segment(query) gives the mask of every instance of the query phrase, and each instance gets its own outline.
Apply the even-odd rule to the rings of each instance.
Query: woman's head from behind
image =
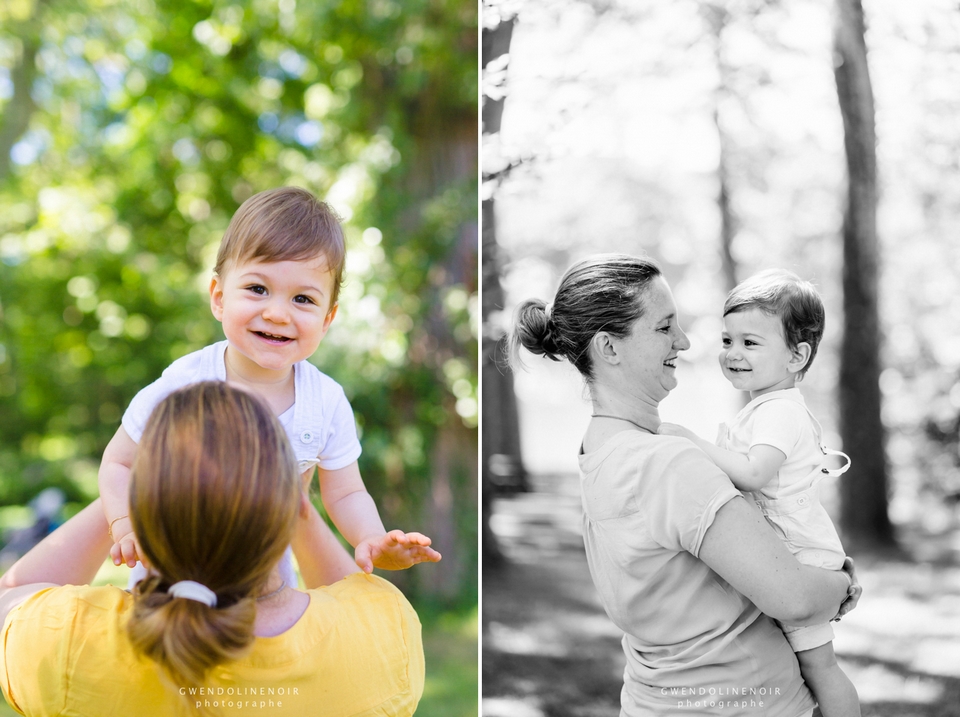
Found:
[[[293,454],[282,429],[267,407],[253,394],[222,382],[203,382],[176,391],[160,402],[151,415],[137,451],[131,480],[130,511],[134,529],[153,574],[140,584],[129,631],[134,646],[161,666],[181,684],[197,684],[211,667],[240,655],[253,641],[253,623],[256,613],[255,596],[261,592],[291,539],[299,508],[300,483]],[[166,592],[170,585],[185,580],[199,582],[217,595],[215,608],[191,599],[173,597]]]
[[[591,353],[591,342],[601,330],[617,338],[626,338],[644,311],[644,293],[652,281],[662,275],[659,266],[650,259],[622,254],[599,254],[587,258],[573,265],[562,278],[552,306],[548,306],[541,300],[533,299],[522,302],[516,312],[515,327],[510,340],[511,356],[516,363],[521,345],[532,353],[558,361],[565,358],[575,366],[589,385],[595,378],[594,358]]]

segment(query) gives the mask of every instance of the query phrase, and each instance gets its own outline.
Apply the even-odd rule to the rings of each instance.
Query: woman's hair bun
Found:
[[[513,337],[513,341],[519,345],[511,348],[518,349],[520,345],[535,355],[542,355],[554,360],[560,360],[560,352],[558,348],[555,333],[555,327],[547,312],[547,305],[542,299],[530,299],[521,303],[516,309]],[[515,350],[510,352],[515,354]]]
[[[659,266],[648,258],[622,254],[598,254],[586,258],[571,266],[562,277],[550,310],[542,299],[529,299],[518,306],[508,346],[511,363],[516,367],[520,367],[520,346],[537,355],[541,355],[556,361],[568,359],[589,384],[595,379],[590,344],[598,332],[603,331],[619,338],[629,335],[633,325],[643,312],[643,294],[653,278],[662,275]]]

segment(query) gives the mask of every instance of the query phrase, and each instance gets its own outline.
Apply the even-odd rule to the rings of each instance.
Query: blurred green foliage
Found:
[[[437,519],[451,524],[446,550],[458,554],[457,590],[442,592],[444,604],[469,604],[476,599],[476,472],[462,467],[476,463],[477,385],[476,170],[477,8],[467,0],[220,1],[8,0],[0,4],[0,152],[11,157],[0,173],[0,505],[22,504],[46,486],[59,485],[75,503],[94,498],[99,458],[131,397],[174,359],[222,337],[205,298],[217,244],[236,207],[252,193],[280,185],[301,185],[330,202],[344,217],[348,240],[348,266],[337,319],[313,360],[346,388],[362,430],[361,470],[387,524],[435,532]],[[437,480],[454,499],[439,519],[434,509]],[[437,446],[445,436],[457,457],[438,466]],[[432,598],[429,584],[411,583],[404,587]]]

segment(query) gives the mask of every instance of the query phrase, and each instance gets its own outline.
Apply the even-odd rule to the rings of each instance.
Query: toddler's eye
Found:
[[[260,295],[266,293],[266,288],[261,285],[251,285],[247,287],[247,290],[255,294]]]
[[[310,297],[302,294],[294,297],[294,302],[302,304],[313,304],[317,303]]]
[[[722,346],[728,348],[730,347],[732,343],[730,339],[728,338],[723,338],[722,341]]]

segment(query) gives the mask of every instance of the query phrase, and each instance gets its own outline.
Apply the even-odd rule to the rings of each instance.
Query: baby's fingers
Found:
[[[383,543],[384,547],[389,547],[392,545],[407,545],[409,542],[407,538],[407,534],[397,528],[386,533],[383,537]]]
[[[373,562],[371,546],[367,542],[362,542],[355,548],[355,562],[362,571],[369,574],[373,572]]]
[[[431,545],[432,541],[429,537],[417,532],[405,533],[408,543],[415,544],[423,546],[427,546]]]
[[[420,558],[420,562],[439,562],[442,558],[441,554],[437,551],[431,548],[424,546],[417,552]]]
[[[129,567],[134,567],[139,559],[135,543],[132,539],[122,539],[120,542],[120,551],[123,562]]]

